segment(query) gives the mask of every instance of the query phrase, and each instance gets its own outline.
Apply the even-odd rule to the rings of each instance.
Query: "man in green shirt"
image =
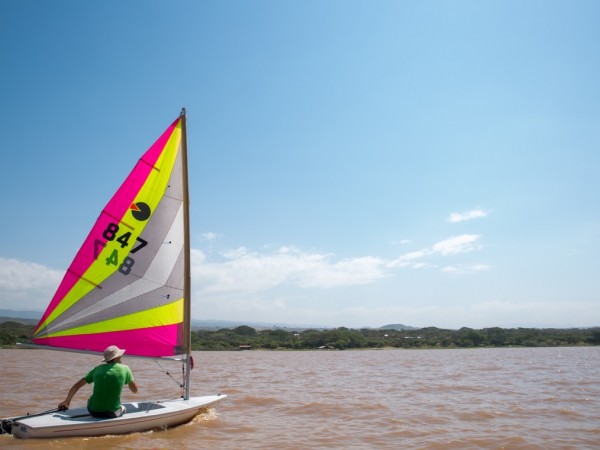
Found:
[[[108,347],[104,352],[103,364],[97,366],[71,387],[65,400],[58,405],[59,409],[64,410],[68,409],[71,401],[74,396],[79,389],[86,384],[94,383],[93,393],[88,402],[88,410],[93,417],[112,418],[122,416],[125,412],[125,407],[120,404],[120,397],[123,387],[126,383],[130,390],[136,394],[138,388],[135,382],[131,371],[128,366],[121,363],[121,358],[125,351],[113,345]]]

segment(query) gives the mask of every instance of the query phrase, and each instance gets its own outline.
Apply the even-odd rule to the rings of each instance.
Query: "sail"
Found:
[[[185,193],[182,149],[185,144],[185,117],[183,112],[141,157],[129,175],[102,211],[67,271],[48,307],[34,331],[33,342],[40,345],[88,351],[103,351],[108,345],[116,345],[127,350],[127,354],[156,357],[177,355],[189,352],[188,327],[184,315],[187,308],[184,303],[185,251],[184,208],[188,205],[184,200]]]

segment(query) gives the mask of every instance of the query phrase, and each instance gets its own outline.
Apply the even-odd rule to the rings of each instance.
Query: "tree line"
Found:
[[[222,329],[217,331],[199,330],[192,331],[192,346],[194,350],[278,349],[302,350],[315,349],[333,349],[342,350],[347,349],[390,348],[460,348],[483,347],[540,347],[594,345],[600,345],[600,327],[581,329],[548,329],[520,328],[506,329],[497,327],[480,329],[462,328],[458,330],[441,329],[432,327],[415,330],[365,329],[355,329],[341,328],[322,330],[311,329],[299,331],[280,329],[257,330],[248,326],[242,326],[232,329]]]
[[[231,329],[227,328],[216,330],[197,329],[191,332],[192,350],[238,350],[242,349],[289,350],[334,349],[423,348],[461,348],[484,347],[543,347],[600,345],[600,327],[560,329],[514,328],[507,329],[498,327],[475,329],[464,327],[458,330],[443,329],[432,327],[413,330],[373,329],[351,329],[347,328],[294,330],[280,328],[259,330],[245,325]],[[0,346],[12,346],[19,342],[26,342],[30,340],[35,326],[14,321],[0,322]]]

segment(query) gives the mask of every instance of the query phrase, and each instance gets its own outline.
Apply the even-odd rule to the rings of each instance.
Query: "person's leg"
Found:
[[[98,418],[114,418],[116,417],[115,413],[111,411],[107,412],[101,412],[93,411],[89,411],[92,416]]]
[[[93,417],[102,418],[114,418],[122,416],[126,411],[126,407],[122,404],[119,409],[116,411],[100,412],[90,411],[88,410]]]
[[[115,411],[115,417],[119,417],[123,415],[126,411],[126,409],[124,405],[121,405],[119,409],[120,410]]]

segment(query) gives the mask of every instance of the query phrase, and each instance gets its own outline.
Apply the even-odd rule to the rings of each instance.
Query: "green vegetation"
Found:
[[[545,329],[523,328],[504,329],[496,327],[480,329],[462,328],[458,330],[441,329],[433,327],[418,329],[362,329],[358,330],[343,328],[320,330],[311,329],[300,331],[281,329],[272,329],[260,330],[247,326],[240,326],[232,329],[221,329],[217,331],[197,330],[192,331],[192,349],[197,350],[239,350],[241,346],[248,346],[254,349],[288,349],[293,350],[324,349],[413,348],[460,348],[483,347],[539,347],[600,345],[600,327],[580,329]],[[0,322],[0,346],[13,346],[17,341],[24,342],[30,339],[34,326],[14,321]]]
[[[0,346],[11,346],[16,344],[16,342],[25,342],[30,340],[34,329],[34,325],[19,322],[10,320],[0,323]]]
[[[600,328],[574,329],[539,329],[527,328],[505,329],[495,327],[478,330],[467,328],[456,330],[439,329],[434,327],[415,330],[373,329],[356,330],[345,328],[318,330],[291,331],[283,329],[267,330],[259,330],[246,326],[242,326],[232,329],[223,329],[216,331],[197,330],[192,332],[192,347],[196,350],[236,350],[243,346],[249,346],[254,349],[340,349],[395,348],[459,348],[482,347],[539,347],[564,346],[600,345]]]

